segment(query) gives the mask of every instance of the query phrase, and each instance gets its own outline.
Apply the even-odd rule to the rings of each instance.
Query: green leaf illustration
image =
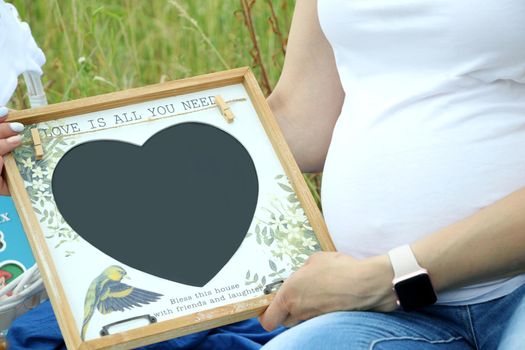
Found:
[[[269,265],[271,269],[271,270],[276,271],[277,271],[277,265],[271,260],[269,260]]]
[[[277,184],[283,189],[288,192],[294,192],[292,188],[290,186],[280,183]]]

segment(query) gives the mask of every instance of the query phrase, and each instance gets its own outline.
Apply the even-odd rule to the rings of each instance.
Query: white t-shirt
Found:
[[[21,73],[33,71],[42,74],[41,67],[45,62],[45,56],[33,39],[30,29],[26,22],[21,22],[18,18],[18,14],[14,6],[5,2],[0,0],[0,106],[6,105],[17,85],[17,78]]]
[[[338,250],[360,258],[386,253],[391,248],[414,241],[473,214],[525,185],[525,0],[318,0],[318,7],[321,26],[333,48],[346,98],[334,131],[324,170],[322,189],[323,208],[328,227]],[[439,303],[462,304],[481,302],[503,296],[525,283],[525,275],[472,286],[440,294]]]

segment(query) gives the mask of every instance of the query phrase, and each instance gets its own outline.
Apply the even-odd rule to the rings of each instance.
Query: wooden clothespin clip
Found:
[[[35,152],[35,156],[36,160],[40,160],[43,158],[44,152],[38,128],[37,129],[36,127],[31,129],[31,133],[34,145]]]
[[[229,105],[228,105],[220,95],[216,95],[218,96],[215,96],[215,101],[217,105],[218,105],[220,109],[222,114],[228,123],[232,123],[234,120],[234,116]]]

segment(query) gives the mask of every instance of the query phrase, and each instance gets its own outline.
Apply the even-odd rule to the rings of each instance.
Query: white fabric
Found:
[[[334,50],[340,76],[347,97],[335,128],[324,171],[322,189],[323,208],[328,227],[338,249],[359,258],[385,253],[394,247],[414,242],[424,236],[473,214],[525,185],[525,1],[521,0],[318,0],[320,23]],[[525,282],[525,275],[464,288],[438,295],[439,303],[462,304],[485,301],[507,294]]]
[[[31,31],[27,23],[21,22],[18,18],[18,14],[14,6],[1,0],[0,1],[0,106],[6,105],[17,85],[17,77],[24,72],[35,72],[42,74],[41,66],[45,63],[45,56],[32,37]]]

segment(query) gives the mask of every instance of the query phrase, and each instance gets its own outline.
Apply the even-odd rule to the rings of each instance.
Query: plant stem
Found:
[[[245,24],[248,29],[250,36],[252,42],[253,48],[250,52],[254,60],[254,66],[259,66],[261,71],[262,79],[262,86],[264,94],[267,96],[271,93],[272,89],[270,85],[268,75],[265,67],[262,60],[261,55],[261,51],[259,47],[254,27],[252,18],[251,9],[255,2],[255,0],[240,0],[243,11],[244,20]]]

